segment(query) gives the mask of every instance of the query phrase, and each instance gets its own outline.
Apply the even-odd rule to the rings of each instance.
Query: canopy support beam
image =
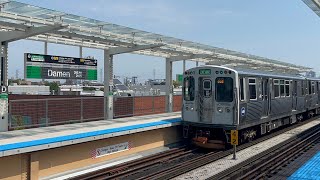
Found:
[[[152,44],[150,45],[135,45],[131,47],[113,47],[108,49],[110,55],[114,55],[119,54],[128,53],[132,52],[137,51],[148,49],[150,49],[163,46],[163,44]]]
[[[214,57],[214,55],[206,54],[190,54],[192,55],[184,56],[183,55],[173,56],[169,57],[168,59],[172,61],[188,60],[195,59],[202,59],[210,57]]]
[[[33,36],[41,34],[47,33],[61,29],[62,29],[66,26],[62,26],[61,24],[56,24],[52,26],[33,27],[28,27],[24,30],[26,31],[19,31],[15,30],[11,31],[0,31],[0,42],[10,42],[18,40],[27,38]]]

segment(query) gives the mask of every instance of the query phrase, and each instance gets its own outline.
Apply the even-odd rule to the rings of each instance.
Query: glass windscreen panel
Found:
[[[206,90],[211,90],[211,81],[209,80],[205,80],[203,83],[203,88]]]
[[[216,101],[219,102],[232,102],[233,100],[233,79],[229,77],[220,77],[216,78],[215,86],[216,88]]]
[[[187,77],[185,78],[184,79],[183,92],[184,100],[187,101],[194,101],[195,95],[195,81],[193,77]]]

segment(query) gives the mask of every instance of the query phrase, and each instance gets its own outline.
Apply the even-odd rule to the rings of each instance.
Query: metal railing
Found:
[[[82,122],[100,120],[104,119],[104,97],[79,97],[57,98],[54,96],[49,97],[41,96],[36,99],[19,99],[9,100],[9,130],[14,130],[28,128],[49,126]],[[166,96],[136,96],[134,97],[114,97],[114,118],[115,118],[146,115],[164,113],[166,112],[165,102]],[[181,95],[173,96],[173,111],[181,111],[182,98]]]
[[[162,95],[158,96],[144,96],[122,97],[115,97],[114,100],[114,118],[126,117],[130,116],[134,116],[149,115],[154,114],[165,113],[166,111],[166,96]],[[174,96],[173,97],[173,110],[174,112],[179,111],[181,111],[182,103],[182,96],[180,95],[176,95]]]
[[[103,119],[104,115],[104,97],[81,97],[77,98],[57,98],[35,99],[29,99],[9,100],[9,130],[21,129],[26,128],[47,126],[81,122],[90,121]]]

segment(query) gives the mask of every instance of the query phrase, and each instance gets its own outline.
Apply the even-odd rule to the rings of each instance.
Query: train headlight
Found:
[[[193,111],[194,109],[195,108],[191,107],[190,110]]]
[[[227,107],[226,110],[227,113],[230,113],[231,109],[230,111],[230,108]]]
[[[222,107],[218,107],[217,110],[220,114],[221,113],[223,112],[223,108]]]

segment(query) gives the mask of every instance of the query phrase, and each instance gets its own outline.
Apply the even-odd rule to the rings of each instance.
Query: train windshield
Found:
[[[184,100],[187,101],[193,101],[195,97],[195,81],[193,77],[188,77],[184,78],[184,83],[183,90]]]
[[[216,78],[216,101],[219,102],[232,102],[233,100],[233,79],[229,77],[220,77]]]

